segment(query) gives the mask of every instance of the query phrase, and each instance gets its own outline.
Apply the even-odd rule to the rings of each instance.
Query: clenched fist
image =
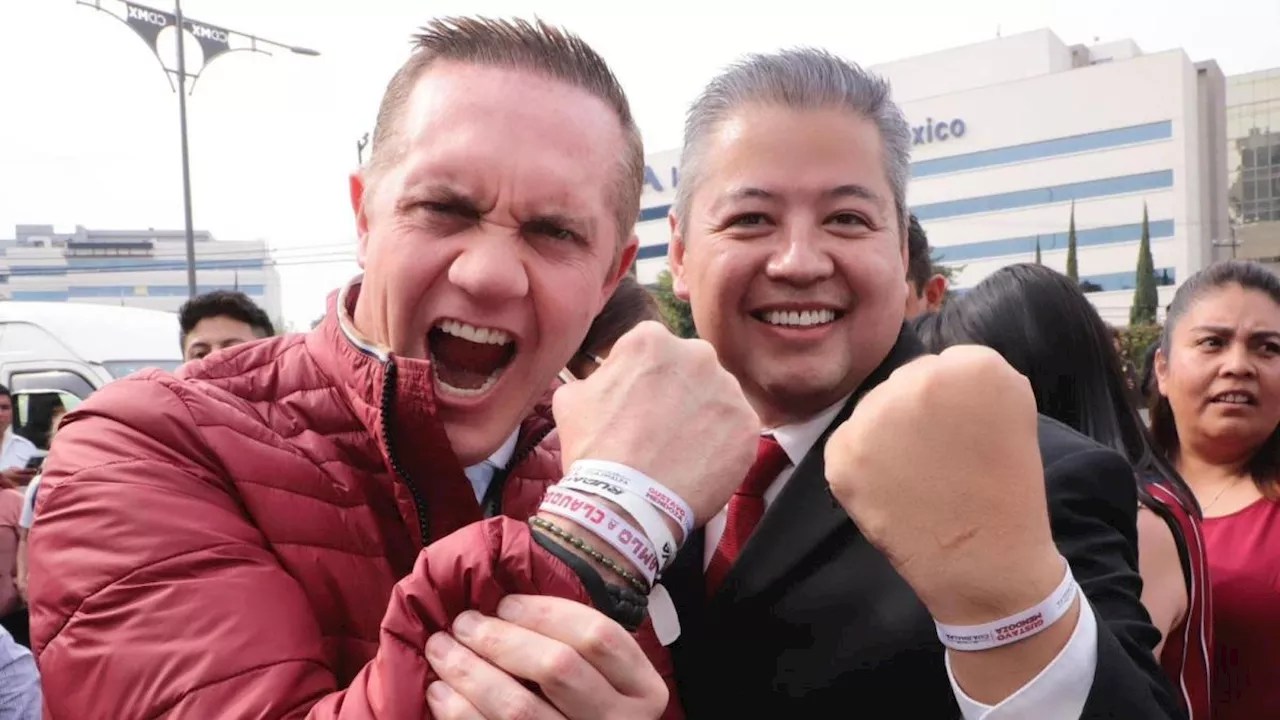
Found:
[[[647,475],[681,496],[693,509],[697,526],[705,523],[727,503],[753,463],[761,425],[736,379],[720,366],[715,352],[706,341],[679,339],[656,322],[644,322],[618,340],[603,365],[586,380],[565,385],[555,393],[553,408],[561,440],[563,468],[580,459],[606,460],[622,463]]]
[[[1037,604],[1061,581],[1063,569],[1050,532],[1038,435],[1036,403],[1029,383],[990,348],[972,346],[956,346],[937,356],[925,356],[898,370],[861,400],[850,419],[833,433],[825,449],[827,477],[833,493],[869,541],[879,548],[916,592],[937,621],[952,624],[975,624],[992,621]]]

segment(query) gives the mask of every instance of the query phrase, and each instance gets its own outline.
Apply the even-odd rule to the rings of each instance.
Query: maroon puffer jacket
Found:
[[[433,384],[427,362],[389,356],[359,341],[338,307],[349,308],[359,285],[352,286],[311,334],[272,339],[223,352],[206,362],[185,366],[175,377],[154,370],[107,385],[67,418],[45,470],[31,546],[30,588],[32,636],[43,678],[48,717],[73,719],[166,717],[211,718],[426,718],[425,688],[434,677],[423,657],[425,641],[465,608],[492,613],[503,595],[513,592],[549,594],[590,602],[573,572],[532,542],[524,519],[535,510],[545,485],[560,477],[558,459],[548,451],[549,411],[544,408],[525,424],[520,467],[503,486],[503,517],[482,521],[481,509],[434,413]],[[670,685],[671,663],[647,623],[639,638]],[[667,716],[680,716],[674,700]]]

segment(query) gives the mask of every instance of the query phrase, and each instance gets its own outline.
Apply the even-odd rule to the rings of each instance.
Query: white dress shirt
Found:
[[[958,685],[951,671],[949,651],[946,666],[951,685],[965,720],[1078,720],[1091,690],[1097,663],[1097,622],[1091,607],[1083,597],[1081,611],[1071,638],[1056,658],[1026,685],[996,706],[988,706],[970,699]],[[811,450],[845,404],[847,398],[807,421],[767,430],[763,434],[774,437],[791,462],[764,493],[766,512],[793,474],[796,467]],[[723,508],[705,527],[704,567],[708,564],[724,532],[727,514]]]
[[[27,487],[24,493],[24,499],[19,522],[19,527],[26,530],[30,530],[34,521],[34,510],[36,498],[42,477],[42,475],[37,475]]]
[[[496,473],[505,468],[512,458],[517,444],[519,430],[517,429],[509,437],[500,448],[488,458],[480,463],[466,468],[464,471],[472,485],[478,502],[483,503],[483,499]]]
[[[5,430],[2,443],[0,447],[0,471],[25,468],[27,463],[37,452],[36,446],[30,441],[16,434],[11,427]]]

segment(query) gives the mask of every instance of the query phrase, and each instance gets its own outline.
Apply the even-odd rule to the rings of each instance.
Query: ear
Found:
[[[1168,360],[1164,352],[1163,348],[1157,349],[1153,359],[1154,365],[1157,388],[1160,394],[1167,396],[1166,385],[1168,381]]]
[[[357,236],[357,261],[360,267],[364,269],[368,242],[368,220],[365,201],[366,182],[362,171],[358,170],[349,175],[349,183],[350,199],[356,222]]]
[[[940,309],[946,293],[948,285],[946,277],[940,274],[935,274],[927,282],[924,289],[924,298],[929,312],[934,312]]]
[[[615,268],[606,279],[602,295],[597,312],[602,309],[614,292],[624,276],[629,272],[637,256],[639,244],[638,235],[633,234],[618,252]]]
[[[675,214],[669,214],[670,239],[669,244],[668,261],[673,283],[673,292],[682,301],[689,302],[690,295],[685,276],[684,256],[685,248],[683,237],[679,229],[679,224]]]

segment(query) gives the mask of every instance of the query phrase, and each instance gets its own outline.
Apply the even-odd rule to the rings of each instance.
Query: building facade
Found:
[[[0,240],[0,299],[15,301],[62,301],[122,305],[175,312],[188,297],[185,231],[157,230],[93,230],[77,226],[73,232],[57,232],[51,225],[18,225],[13,239]],[[247,294],[275,320],[281,315],[281,293],[279,277],[264,241],[217,241],[207,231],[196,231],[195,239],[198,292],[235,288]]]
[[[1072,47],[1043,29],[871,68],[889,79],[912,128],[914,142],[908,203],[925,227],[938,260],[956,269],[954,286],[963,292],[1003,265],[1033,261],[1038,243],[1044,264],[1065,271],[1068,227],[1074,211],[1080,281],[1106,321],[1114,325],[1128,324],[1145,205],[1162,307],[1167,304],[1177,283],[1229,251],[1226,192],[1225,80],[1215,62],[1193,63],[1182,50],[1145,54],[1131,41]],[[677,181],[678,150],[649,155],[639,233],[642,245],[638,278],[650,284],[664,267],[668,232],[666,217]]]
[[[1232,248],[1238,256],[1259,261],[1280,273],[1280,67],[1231,77],[1227,80],[1227,125],[1228,143],[1226,153],[1229,176],[1229,203],[1233,234]]]

